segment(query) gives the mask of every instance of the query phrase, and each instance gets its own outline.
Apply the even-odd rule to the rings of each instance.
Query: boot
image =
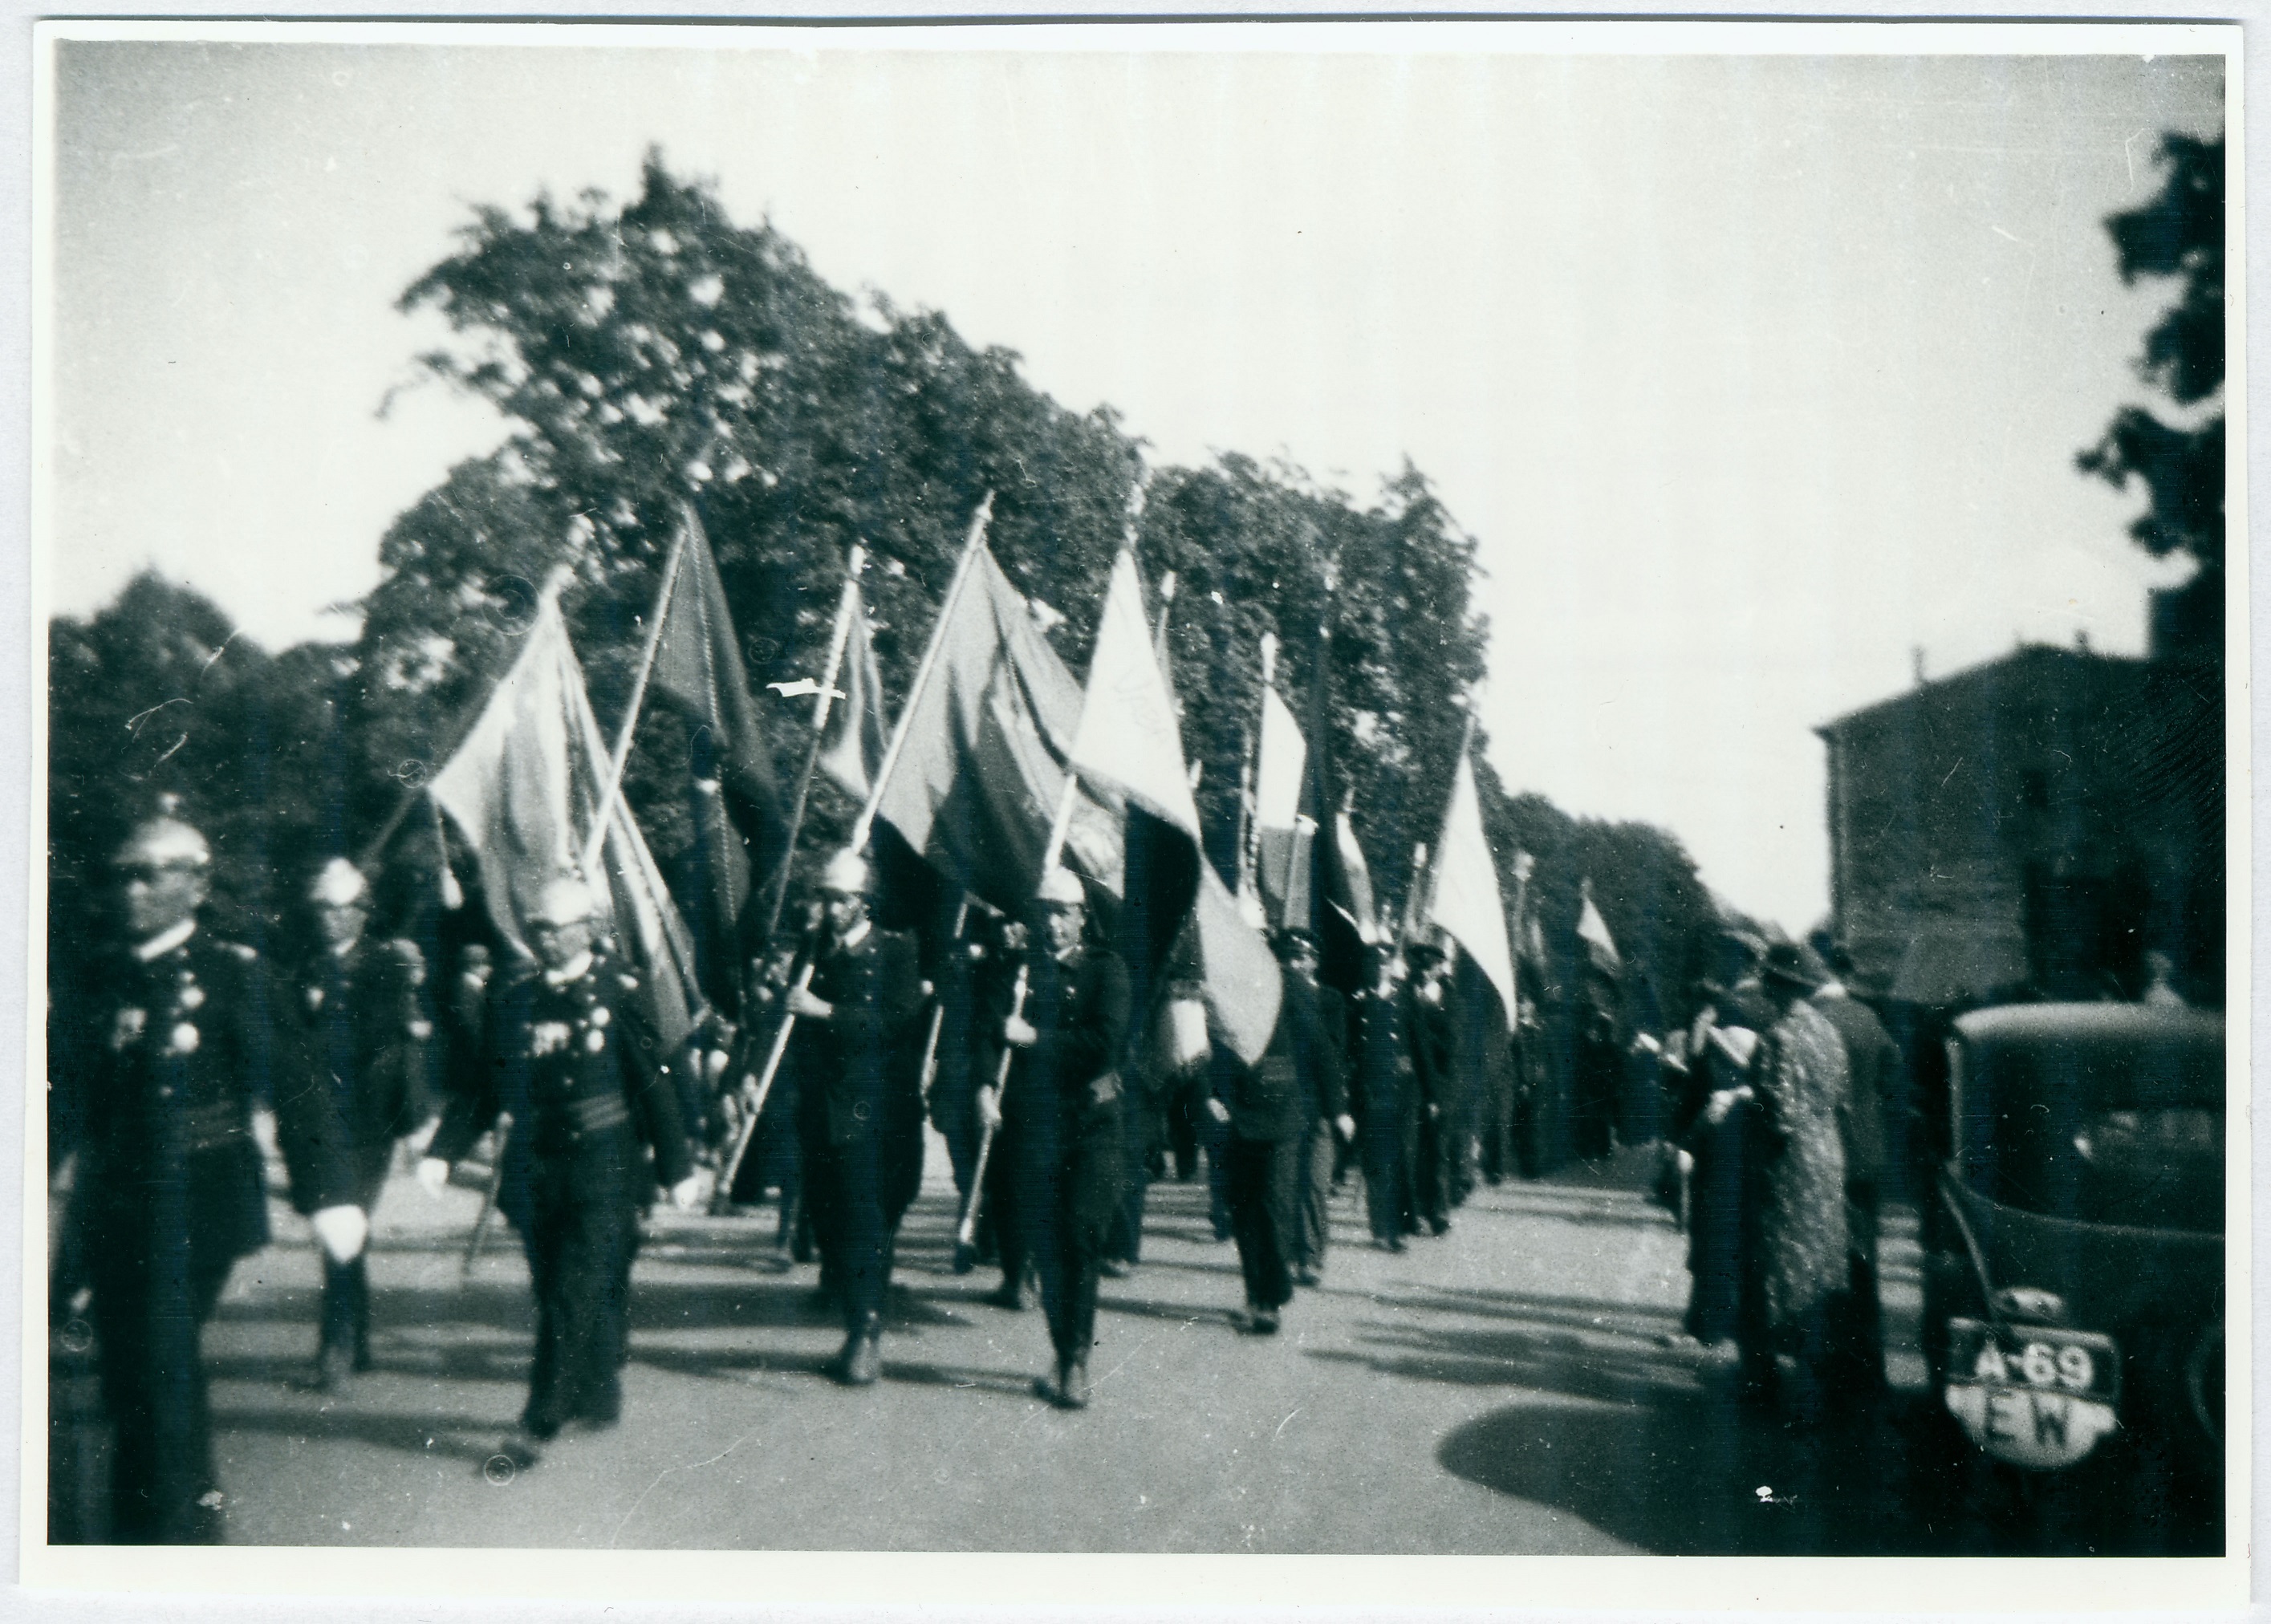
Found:
[[[880,1343],[880,1315],[871,1312],[865,1318],[864,1322],[847,1336],[846,1341],[834,1366],[834,1374],[844,1385],[858,1387],[874,1385],[879,1379],[881,1372]]]

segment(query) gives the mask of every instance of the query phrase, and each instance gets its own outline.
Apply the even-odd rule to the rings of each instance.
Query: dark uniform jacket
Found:
[[[979,1056],[981,1084],[992,1087],[1005,1048],[1011,1060],[1001,1101],[1011,1164],[1030,1166],[1033,1158],[1053,1159],[1058,1170],[1057,1196],[1068,1236],[1091,1251],[1101,1246],[1116,1217],[1128,1179],[1121,1122],[1124,1090],[1117,1069],[1126,1051],[1132,997],[1125,964],[1109,950],[1085,946],[1066,964],[1038,950],[1031,955],[1023,1017],[1038,1034],[1031,1047],[1004,1046],[1002,1030],[1014,1000],[1014,969],[987,980]]]
[[[1207,1070],[1210,1086],[1231,1113],[1231,1127],[1240,1138],[1253,1142],[1278,1143],[1301,1134],[1317,1117],[1337,1117],[1347,1109],[1347,1087],[1337,1030],[1344,1024],[1337,995],[1291,973],[1284,978],[1284,993],[1277,1021],[1262,1057],[1251,1068],[1229,1060]]]
[[[309,1084],[334,1093],[353,1143],[359,1199],[368,1205],[383,1186],[396,1140],[414,1131],[427,1109],[426,1068],[431,1024],[427,1014],[421,971],[407,942],[375,942],[366,937],[344,955],[324,950],[304,967],[292,992],[298,1046],[294,1065]]]
[[[264,965],[249,949],[217,941],[201,931],[146,965],[123,950],[95,961],[88,983],[60,1001],[84,1103],[74,1205],[88,1246],[145,1252],[186,1237],[195,1270],[216,1269],[264,1245],[269,1236],[263,1154],[251,1131],[254,1103],[272,1091],[279,1145],[292,1176],[292,1203],[304,1213],[354,1200],[349,1136],[331,1093],[312,1087],[291,1064],[274,1025],[279,997]]]
[[[1442,1117],[1448,1118],[1463,1096],[1463,1083],[1459,1069],[1456,996],[1447,979],[1441,987],[1441,1002],[1430,1002],[1420,996],[1418,982],[1408,983],[1400,994],[1405,1032],[1411,1049],[1418,1104],[1440,1106]]]
[[[1373,989],[1358,998],[1354,1019],[1358,1045],[1357,1075],[1362,1106],[1368,1121],[1388,1121],[1410,1104],[1416,1092],[1416,1068],[1406,1021],[1407,998],[1400,988],[1393,996],[1383,996]]]
[[[1014,1122],[1046,1117],[1076,1127],[1091,1126],[1100,1115],[1117,1124],[1120,1085],[1116,1069],[1124,1051],[1130,1017],[1130,989],[1124,963],[1109,950],[1083,948],[1066,965],[1040,951],[1031,956],[1023,1018],[1036,1029],[1036,1041],[1027,1047],[1010,1047],[1011,1063],[1001,1105],[1006,1120]],[[988,1017],[983,1026],[981,1083],[989,1087],[999,1074],[1002,1030],[1014,998],[1014,969],[987,980]],[[1109,1077],[1102,1090],[1093,1086]]]
[[[836,1146],[874,1134],[920,1134],[921,1107],[920,1076],[927,1009],[915,941],[908,935],[873,926],[850,948],[830,942],[815,962],[809,992],[834,1006],[832,1019],[798,1022],[791,1046],[800,1082],[802,1118]]]
[[[626,1150],[643,1144],[653,1153],[652,1177],[669,1187],[690,1175],[691,1159],[679,1106],[658,1038],[645,1017],[637,976],[597,950],[583,974],[555,987],[540,970],[531,969],[491,992],[488,1024],[490,1063],[478,1091],[454,1100],[436,1133],[428,1154],[454,1162],[503,1111],[515,1122],[505,1150],[498,1205],[517,1224],[528,1220],[533,1161],[540,1156],[592,1166],[594,1194],[616,1188],[618,1166]]]

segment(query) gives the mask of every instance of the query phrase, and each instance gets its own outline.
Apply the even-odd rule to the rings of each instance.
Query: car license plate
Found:
[[[2010,1464],[2044,1471],[2069,1465],[2088,1455],[2101,1438],[2116,1429],[2120,1360],[2114,1342],[2103,1335],[2033,1326],[2003,1327],[1959,1318],[1949,1321],[1949,1351],[1945,1401],[1976,1444],[1989,1455]]]

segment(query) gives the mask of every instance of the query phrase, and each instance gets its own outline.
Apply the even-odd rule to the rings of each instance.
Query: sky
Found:
[[[2030,640],[2141,652],[2146,590],[2182,577],[2125,537],[2141,501],[2078,474],[2073,460],[2122,403],[2149,399],[2131,363],[2169,288],[2120,285],[2103,219],[2154,194],[2158,134],[2223,128],[2221,57],[1537,54],[1568,30],[1255,34],[1268,49],[1188,49],[1194,33],[1144,32],[1140,52],[1082,31],[895,35],[864,30],[719,35],[548,32],[549,44],[65,42],[55,65],[39,586],[54,613],[88,614],[147,565],[206,592],[265,646],[351,637],[391,518],[506,429],[490,408],[419,380],[414,357],[445,334],[394,303],[480,205],[596,189],[626,199],[650,145],[680,173],[711,176],[736,220],[770,217],[835,285],[943,311],[971,341],[1017,350],[1031,381],[1075,411],[1109,403],[1162,464],[1280,456],[1365,503],[1410,458],[1478,541],[1493,643],[1481,714],[1500,777],[1582,816],[1649,820],[1678,833],[1713,887],[1744,910],[1801,931],[1828,906],[1821,722]]]

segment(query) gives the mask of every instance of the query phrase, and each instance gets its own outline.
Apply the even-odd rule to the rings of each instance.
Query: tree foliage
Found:
[[[2178,280],[2178,298],[2148,332],[2137,365],[2141,377],[2180,406],[2196,406],[2220,393],[2225,373],[2224,300],[2225,181],[2224,143],[2172,134],[2163,137],[2158,158],[2167,172],[2161,193],[2138,209],[2111,216],[2107,222],[2125,284],[2147,276]],[[2131,525],[2132,536],[2156,558],[2182,552],[2197,561],[2199,571],[2185,590],[2192,611],[2185,618],[2209,635],[2208,645],[2220,651],[2225,539],[2223,414],[2219,411],[2190,428],[2133,405],[2118,412],[2101,441],[2078,456],[2079,466],[2123,489],[2133,475],[2147,488],[2148,508]]]
[[[1113,556],[1131,523],[1145,577],[1178,577],[1169,636],[1210,856],[1234,867],[1240,782],[1259,709],[1262,635],[1283,640],[1277,682],[1297,710],[1328,647],[1335,743],[1382,901],[1400,909],[1416,844],[1435,841],[1471,694],[1484,674],[1488,628],[1472,605],[1478,549],[1418,469],[1407,465],[1363,503],[1287,466],[1226,452],[1204,467],[1152,466],[1108,407],[1075,413],[1030,384],[1013,352],[968,345],[942,314],[846,297],[767,222],[733,224],[710,186],[678,178],[651,155],[637,197],[619,209],[599,194],[475,211],[453,253],[406,289],[401,306],[440,312],[455,336],[421,362],[430,377],[490,401],[511,427],[495,453],[462,464],[388,526],[356,644],[261,655],[202,600],[147,577],[89,623],[56,622],[57,874],[83,873],[123,785],[182,785],[222,848],[223,892],[272,917],[277,860],[359,847],[449,756],[511,656],[547,579],[567,571],[563,606],[604,726],[619,717],[681,503],[696,506],[712,545],[784,782],[801,768],[809,712],[762,686],[817,674],[849,548],[863,543],[874,562],[862,582],[892,706],[906,689],[979,501],[994,493],[991,546],[1016,585],[1061,618],[1049,635],[1076,672],[1084,667]],[[1537,796],[1508,797],[1476,739],[1485,823],[1506,873],[1518,847],[1539,859],[1534,896],[1558,979],[1569,983],[1579,882],[1588,877],[1617,937],[1675,999],[1709,902],[1676,839],[1650,828],[1575,822]],[[653,711],[640,729],[625,788],[667,874],[692,845],[686,735]],[[839,837],[853,809],[822,783],[805,835],[806,859]],[[397,867],[423,868],[429,842],[396,841]]]

